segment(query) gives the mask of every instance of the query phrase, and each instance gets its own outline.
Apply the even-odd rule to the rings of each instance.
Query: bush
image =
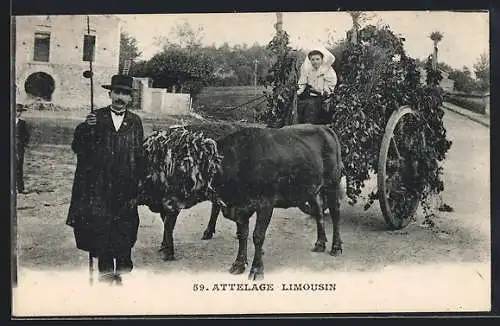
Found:
[[[461,107],[477,113],[483,114],[487,113],[485,111],[485,105],[476,101],[462,97],[460,97],[452,95],[448,95],[445,100],[450,103]]]

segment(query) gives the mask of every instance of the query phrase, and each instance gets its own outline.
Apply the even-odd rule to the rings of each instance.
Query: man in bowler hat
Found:
[[[16,104],[16,185],[18,193],[26,193],[25,189],[24,178],[24,159],[25,149],[29,142],[30,138],[30,133],[27,124],[25,120],[21,118],[22,112],[26,111],[22,104]]]
[[[98,109],[93,113],[88,114],[84,122],[78,125],[75,131],[72,147],[77,156],[77,164],[72,191],[72,196],[66,224],[73,227],[77,248],[89,252],[92,257],[97,257],[100,281],[112,284],[122,284],[121,274],[132,271],[133,265],[131,251],[136,241],[139,223],[137,203],[138,184],[144,173],[143,138],[143,127],[140,117],[127,109],[132,100],[132,77],[124,75],[114,75],[111,80],[111,84],[101,86],[108,90],[111,102],[109,106]]]

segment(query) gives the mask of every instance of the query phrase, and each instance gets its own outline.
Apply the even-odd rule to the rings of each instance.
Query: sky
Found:
[[[368,12],[372,18],[367,22],[373,24],[380,23],[389,25],[392,30],[406,38],[405,49],[410,56],[416,58],[426,58],[432,50],[432,42],[428,37],[431,32],[438,30],[445,36],[439,45],[438,60],[458,69],[468,65],[470,69],[482,53],[489,53],[489,16],[487,12],[406,11],[386,11],[384,12]],[[137,40],[139,49],[143,54],[142,59],[150,59],[159,49],[155,41],[157,37],[168,37],[173,27],[186,22],[196,29],[202,27],[203,44],[218,46],[226,42],[230,45],[245,43],[249,45],[256,43],[264,45],[271,40],[275,32],[276,13],[234,13],[117,15],[122,21],[122,28]],[[300,49],[307,49],[316,45],[326,45],[329,39],[339,40],[343,38],[352,25],[351,17],[345,12],[284,12],[283,17],[283,28],[290,36],[291,46]]]

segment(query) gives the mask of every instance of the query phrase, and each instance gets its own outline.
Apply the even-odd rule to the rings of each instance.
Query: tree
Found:
[[[434,70],[437,66],[438,58],[437,60],[438,48],[438,43],[443,39],[443,35],[442,33],[438,31],[433,31],[429,36],[429,37],[433,42],[434,48],[433,57],[432,55],[433,65]]]
[[[476,62],[473,66],[474,72],[476,76],[477,80],[477,88],[482,91],[489,91],[490,87],[490,69],[489,58],[487,53],[483,53]]]
[[[130,75],[136,77],[147,77],[147,69],[146,69],[148,61],[146,60],[139,60],[141,61],[134,62],[130,69]]]
[[[167,47],[161,52],[152,57],[147,63],[145,68],[147,76],[153,77],[155,87],[165,88],[169,88],[173,87],[181,92],[189,92],[194,98],[200,92],[202,88],[212,80],[214,72],[214,67],[212,59],[201,52],[179,47]]]
[[[202,47],[202,26],[194,30],[188,22],[184,22],[173,27],[170,32],[168,37],[160,37],[156,38],[156,44],[161,46],[162,50],[155,55],[142,66],[141,75],[152,77],[154,87],[167,88],[171,88],[173,91],[188,92],[195,98],[199,93],[203,87],[213,80],[214,70],[213,56],[209,55],[211,48],[206,49]]]
[[[238,85],[253,85],[254,79],[254,72],[255,66],[253,61],[258,60],[257,71],[258,81],[264,79],[270,67],[271,67],[273,58],[271,52],[265,47],[258,44],[254,44],[251,47],[247,47],[235,45],[230,52],[226,52],[226,61],[234,72],[237,77],[237,81]]]
[[[133,61],[140,57],[142,53],[138,48],[137,44],[137,40],[126,32],[122,31],[120,34],[120,42],[119,65],[119,71],[122,71],[125,60],[131,60]]]
[[[455,69],[449,73],[449,78],[454,81],[454,86],[455,90],[468,93],[473,92],[476,88],[475,82],[472,77],[472,73],[468,67],[464,66],[461,70]]]
[[[355,44],[358,42],[358,34],[361,27],[361,24],[373,18],[375,16],[372,14],[368,14],[367,12],[359,11],[349,11],[348,13],[351,17],[353,24],[353,25],[352,29],[348,32],[350,41]]]
[[[447,64],[443,62],[439,62],[437,65],[438,68],[448,73],[450,73],[453,69],[452,67]]]
[[[161,46],[163,48],[177,47],[191,49],[198,49],[202,47],[203,35],[203,29],[200,25],[196,29],[191,26],[188,22],[184,21],[184,22],[173,27],[169,33],[169,37],[162,36],[156,38],[156,44]]]

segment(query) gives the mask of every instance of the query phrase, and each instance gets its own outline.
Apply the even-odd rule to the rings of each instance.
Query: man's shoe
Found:
[[[113,273],[105,273],[107,274],[103,274],[99,275],[99,282],[104,283],[111,285],[112,285],[115,280],[115,274]]]
[[[121,275],[116,273],[115,275],[114,273],[114,284],[118,286],[119,286],[123,285],[123,281]]]
[[[119,257],[121,258],[116,258],[116,272],[120,274],[125,274],[130,273],[133,269],[133,263],[131,257]]]

